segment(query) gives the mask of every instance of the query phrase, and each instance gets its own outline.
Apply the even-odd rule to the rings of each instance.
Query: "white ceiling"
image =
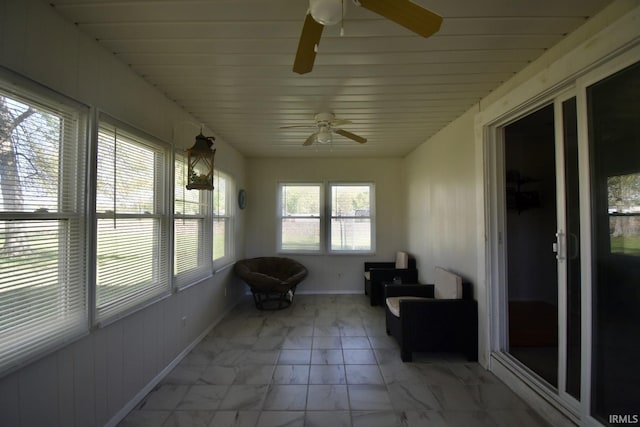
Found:
[[[379,157],[404,156],[470,107],[608,4],[607,0],[421,0],[414,1],[444,17],[440,32],[427,39],[415,35],[404,28],[348,1],[343,38],[338,26],[325,28],[313,71],[304,75],[293,74],[292,66],[308,2],[301,0],[46,0],[62,15],[92,37],[207,126],[218,136],[248,157],[301,156]],[[314,115],[320,112],[333,112],[339,118],[354,122],[342,128],[368,138],[364,145],[336,135],[332,145],[301,146],[313,129],[278,129],[282,126],[312,124]]]

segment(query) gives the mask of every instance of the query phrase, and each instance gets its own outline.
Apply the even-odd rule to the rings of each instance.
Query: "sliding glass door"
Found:
[[[589,139],[592,234],[592,277],[591,415],[604,424],[623,422],[638,423],[640,414],[640,167],[640,64],[636,63],[586,88]]]
[[[554,104],[549,104],[511,123],[504,128],[506,223],[506,258],[508,339],[507,352],[552,386],[557,388],[558,366],[558,270],[556,257],[553,248],[557,227],[557,192]]]
[[[492,263],[491,268],[496,307],[493,331],[497,332],[493,356],[546,399],[566,408],[575,420],[590,425],[640,422],[640,244],[640,63],[622,59],[613,64],[603,66],[579,79],[564,91],[550,96],[524,112],[493,125],[489,134],[494,136],[489,165],[496,171],[490,179],[497,195],[488,206],[496,221],[490,222]]]
[[[504,141],[505,239],[506,293],[507,297],[506,320],[508,333],[505,350],[548,386],[579,400],[580,395],[581,337],[580,225],[576,97],[566,94],[503,127]]]

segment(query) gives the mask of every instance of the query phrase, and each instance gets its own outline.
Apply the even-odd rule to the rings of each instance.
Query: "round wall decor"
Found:
[[[244,209],[246,205],[246,192],[244,189],[240,189],[238,193],[238,205],[240,209]]]

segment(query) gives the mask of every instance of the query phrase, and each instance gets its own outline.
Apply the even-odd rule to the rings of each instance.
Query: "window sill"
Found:
[[[192,287],[202,283],[203,282],[212,278],[213,276],[214,275],[210,274],[206,276],[198,279],[190,283],[178,286],[176,286],[175,291],[177,293],[181,292]]]
[[[235,264],[235,260],[231,261],[229,261],[229,262],[215,269],[213,275],[217,274],[234,266]]]
[[[131,315],[147,308],[171,296],[172,293],[170,291],[166,291],[162,293],[145,301],[131,307],[120,312],[115,313],[111,316],[101,320],[97,320],[94,322],[95,328],[103,328],[119,321]]]

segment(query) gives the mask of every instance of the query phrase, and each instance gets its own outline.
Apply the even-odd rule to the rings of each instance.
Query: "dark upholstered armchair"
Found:
[[[416,268],[416,259],[403,252],[398,252],[396,258],[396,262],[364,262],[364,285],[365,295],[368,295],[372,306],[383,304],[383,282],[391,282],[398,278],[403,283],[417,283],[418,279],[418,271]]]
[[[238,277],[245,281],[250,288],[257,308],[262,310],[287,308],[292,303],[296,287],[308,274],[306,267],[293,259],[281,257],[259,257],[237,261],[234,267],[234,271]]]
[[[396,285],[390,284],[385,287],[386,332],[397,340],[401,350],[401,359],[405,362],[412,361],[412,352],[461,352],[471,361],[476,361],[478,357],[478,318],[477,303],[473,298],[471,283],[462,283],[459,277],[443,270],[435,276],[448,276],[444,278],[456,289],[441,291],[439,287],[442,283],[424,285],[420,284]]]

